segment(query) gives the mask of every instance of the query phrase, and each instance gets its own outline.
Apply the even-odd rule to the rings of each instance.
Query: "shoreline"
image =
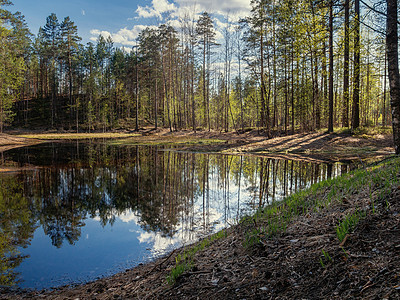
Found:
[[[252,155],[276,158],[300,160],[308,160],[324,162],[351,161],[372,157],[379,159],[389,155],[394,154],[392,134],[369,134],[353,135],[346,133],[334,133],[328,134],[324,132],[297,133],[285,136],[278,135],[270,139],[255,130],[239,134],[233,132],[203,131],[197,132],[187,131],[171,132],[166,129],[143,129],[139,132],[131,131],[121,131],[101,133],[70,133],[38,132],[15,130],[7,134],[0,134],[0,153],[13,148],[27,146],[46,142],[57,141],[105,139],[111,144],[120,145],[156,145],[173,146],[175,151],[184,151],[204,153],[217,153],[237,155]]]

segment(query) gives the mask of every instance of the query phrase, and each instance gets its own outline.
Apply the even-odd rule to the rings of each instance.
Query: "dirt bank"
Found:
[[[42,142],[41,140],[35,139],[26,138],[7,134],[1,133],[0,134],[0,152],[1,152],[14,148],[26,146]]]
[[[234,133],[223,133],[216,135],[212,133],[202,133],[196,134],[201,138],[216,138],[227,141],[223,144],[217,144],[204,147],[195,145],[186,147],[187,150],[210,151],[218,151],[226,153],[239,154],[252,154],[270,156],[276,156],[284,158],[303,158],[307,157],[316,159],[337,161],[342,160],[353,160],[361,157],[365,158],[373,156],[384,156],[393,153],[393,143],[391,135],[373,135],[355,136],[343,133],[339,134],[327,134],[322,132],[306,133],[301,133],[285,136],[278,136],[271,139],[258,135],[256,131],[238,135]]]
[[[353,135],[345,133],[336,133],[328,134],[323,132],[301,133],[286,136],[276,134],[274,138],[269,139],[264,135],[260,134],[255,130],[239,134],[232,132],[227,133],[214,131],[209,132],[205,131],[195,132],[189,131],[171,132],[165,129],[157,130],[144,130],[140,132],[140,136],[136,136],[131,138],[120,140],[120,143],[131,144],[160,144],[173,145],[175,149],[187,151],[206,152],[216,152],[230,154],[258,155],[281,158],[292,159],[327,161],[340,161],[374,157],[375,158],[381,158],[387,155],[394,153],[392,135],[390,134],[373,134]]]

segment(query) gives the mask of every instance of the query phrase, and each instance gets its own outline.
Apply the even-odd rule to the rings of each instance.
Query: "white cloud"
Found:
[[[174,3],[170,3],[166,0],[153,0],[152,2],[154,9],[161,13],[172,11],[176,10],[176,7]]]
[[[96,41],[99,35],[101,35],[105,38],[111,36],[112,39],[114,43],[116,43],[120,44],[124,46],[128,46],[132,47],[132,46],[136,45],[136,41],[135,41],[138,36],[140,32],[149,26],[143,25],[135,25],[132,29],[124,28],[115,33],[111,33],[107,31],[101,31],[97,29],[94,29],[90,31],[92,37],[90,38],[92,41]],[[154,26],[150,26],[151,27],[157,28]]]
[[[234,21],[236,21],[243,17],[248,15],[251,9],[250,0],[234,0],[226,1],[204,0],[175,0],[175,3],[171,3],[167,0],[152,0],[151,6],[138,6],[136,12],[139,18],[150,18],[154,17],[160,20],[163,20],[163,14],[169,13],[171,18],[182,18],[186,15],[192,15],[193,13],[198,14],[203,11],[207,11],[210,13],[218,14],[222,16],[228,16]]]
[[[210,13],[214,13],[219,14],[223,16],[230,15],[228,16],[234,20],[238,20],[240,18],[248,15],[251,9],[250,0],[234,0],[226,1],[204,0],[196,0],[196,11],[206,11]],[[176,1],[180,8],[189,7],[193,7],[194,0],[176,0]]]
[[[152,8],[151,8],[147,6],[143,7],[139,6],[138,7],[136,11],[136,13],[140,16],[138,17],[145,18],[149,18],[153,17],[162,18],[160,13],[159,13]]]
[[[137,23],[142,19],[155,18],[159,20],[165,19],[165,14],[169,13],[168,20],[165,22],[178,30],[182,27],[182,20],[192,21],[196,22],[203,11],[207,11],[214,16],[213,18],[216,31],[216,39],[220,42],[223,38],[223,32],[226,25],[227,17],[232,23],[237,21],[243,17],[249,15],[251,7],[250,0],[236,0],[226,1],[204,0],[175,0],[175,3],[170,0],[152,0],[151,6],[138,6],[136,12],[137,17],[128,20],[133,20]],[[89,40],[96,41],[99,35],[101,35],[106,38],[110,36],[115,43],[130,48],[136,44],[136,39],[141,31],[149,26],[141,25],[135,25],[130,29],[126,27],[121,29],[114,33],[97,29],[90,30],[92,36]],[[233,26],[229,29],[230,33],[234,30]],[[81,14],[85,14],[84,9]],[[149,27],[156,28],[156,26]]]
[[[144,18],[148,18],[155,17],[161,20],[163,19],[163,18],[162,14],[175,11],[177,9],[174,3],[169,3],[168,0],[152,0],[152,6],[147,6],[141,7],[143,6],[138,6],[136,12],[138,16]]]
[[[98,36],[100,36],[100,35],[104,37],[105,38],[109,37],[110,35],[111,37],[111,33],[107,31],[102,31],[95,29],[94,29],[90,31],[90,34],[93,35],[90,39],[90,40],[95,41],[97,40]]]

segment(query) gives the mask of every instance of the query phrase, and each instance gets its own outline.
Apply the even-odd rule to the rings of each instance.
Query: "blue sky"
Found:
[[[47,16],[54,12],[57,16],[60,22],[67,16],[78,26],[79,35],[83,38],[82,42],[86,43],[90,41],[95,41],[99,34],[107,35],[111,35],[116,45],[124,46],[128,47],[132,46],[137,35],[146,25],[156,25],[166,22],[166,15],[171,25],[176,26],[179,18],[186,13],[192,14],[194,16],[202,11],[206,10],[214,15],[216,19],[222,20],[229,15],[229,18],[235,19],[249,14],[250,4],[250,0],[174,0],[116,0],[112,1],[108,0],[70,0],[66,1],[52,0],[12,0],[14,5],[8,8],[12,11],[19,11],[24,15],[30,29],[33,34],[37,34],[39,27],[45,24]],[[223,24],[219,21],[219,27]]]

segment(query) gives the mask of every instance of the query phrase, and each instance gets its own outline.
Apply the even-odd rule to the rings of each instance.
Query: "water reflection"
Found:
[[[187,153],[166,151],[157,147],[135,147],[80,143],[60,144],[54,143],[12,150],[4,153],[5,162],[21,168],[18,172],[0,174],[0,240],[1,270],[0,285],[14,285],[21,279],[20,286],[40,288],[80,280],[90,280],[102,275],[118,271],[116,266],[130,267],[150,257],[154,257],[181,245],[193,242],[200,237],[235,223],[243,214],[249,214],[259,207],[281,199],[285,196],[315,182],[349,171],[348,165],[328,165],[264,158]],[[75,266],[71,266],[71,261],[78,262]],[[94,258],[93,250],[100,256]]]

